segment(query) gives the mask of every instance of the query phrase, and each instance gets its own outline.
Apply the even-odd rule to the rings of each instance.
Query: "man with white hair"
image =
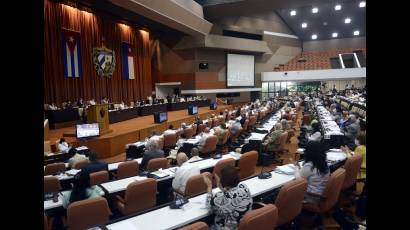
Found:
[[[175,191],[181,194],[184,194],[187,181],[193,176],[199,175],[200,173],[200,169],[194,164],[189,163],[187,155],[183,152],[179,152],[177,156],[177,163],[179,167],[176,172],[174,178],[172,182],[172,186]]]
[[[206,140],[208,137],[214,135],[210,132],[210,128],[208,126],[201,135],[201,137],[198,144],[199,149],[201,149],[204,145],[205,147]]]
[[[152,159],[164,157],[164,151],[159,148],[159,144],[157,140],[153,139],[149,139],[146,144],[145,147],[146,151],[144,152],[142,161],[140,167],[144,169],[145,169],[148,164],[148,162]]]

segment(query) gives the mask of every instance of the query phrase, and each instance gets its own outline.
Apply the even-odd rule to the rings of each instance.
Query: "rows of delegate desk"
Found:
[[[152,210],[135,216],[122,218],[106,226],[109,229],[173,229],[193,222],[211,215],[210,211],[205,208],[205,194],[201,194],[190,199],[188,204],[182,209],[176,210],[171,209],[166,205],[162,205],[152,209]],[[247,185],[250,189],[251,193],[254,198],[276,189],[282,186],[286,183],[294,179],[294,176],[281,174],[276,172],[272,172],[272,178],[264,180],[259,179],[255,177],[240,182]],[[98,185],[105,191],[103,195],[108,197],[116,193],[124,191],[129,183],[138,180],[143,180],[147,177],[139,176],[112,181]],[[222,159],[206,159],[194,163],[202,170],[210,169],[214,167],[217,162],[223,159],[232,158],[238,161],[241,155],[239,154],[231,153],[223,156]],[[330,159],[329,164],[334,170],[343,163],[344,158],[335,158],[334,154],[339,152],[328,152],[328,158]],[[271,130],[280,117],[280,110],[276,115],[270,118],[261,128]],[[60,194],[58,202],[44,201],[44,209],[48,210],[62,206],[62,198]],[[169,176],[157,180],[158,182],[165,181],[169,181],[173,179],[176,166],[164,170]],[[252,133],[250,139],[254,138],[256,139],[263,138],[268,134]],[[109,171],[115,171],[121,162],[109,164]],[[154,221],[159,218],[161,218],[160,224]],[[216,187],[213,192],[220,191]],[[141,163],[141,158],[135,160]]]
[[[109,110],[109,120],[110,124],[119,122],[135,118],[141,116],[146,116],[154,114],[155,112],[172,111],[187,109],[190,106],[206,107],[210,105],[209,99],[205,99],[203,100],[199,100],[183,102],[175,102],[171,103],[157,104],[141,106],[137,106],[121,110]],[[71,122],[80,120],[79,108],[68,108],[70,109],[54,110],[49,110],[45,111],[45,115],[49,122],[51,128],[55,128],[55,125],[59,123]]]

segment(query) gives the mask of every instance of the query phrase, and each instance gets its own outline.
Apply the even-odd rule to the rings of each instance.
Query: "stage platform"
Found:
[[[195,115],[188,115],[188,110],[180,110],[178,111],[172,111],[168,112],[168,121],[161,124],[156,124],[155,125],[153,115],[140,117],[121,122],[110,124],[110,129],[114,131],[94,139],[84,141],[78,140],[74,137],[65,137],[66,141],[75,146],[79,146],[84,145],[93,150],[98,154],[99,158],[109,158],[125,152],[125,145],[129,143],[135,142],[138,140],[144,140],[150,133],[154,129],[160,132],[165,131],[171,123],[175,127],[179,127],[182,122],[191,123],[195,120]],[[203,119],[205,119],[212,114],[218,115],[220,111],[224,111],[226,109],[231,109],[231,105],[220,105],[217,110],[210,110],[209,107],[202,107],[198,109],[198,115]],[[75,133],[75,127],[62,128],[49,131],[50,142],[53,144],[66,133]]]

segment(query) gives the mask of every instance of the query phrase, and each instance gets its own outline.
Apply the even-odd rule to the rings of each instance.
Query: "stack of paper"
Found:
[[[280,173],[286,174],[289,175],[293,175],[295,173],[295,169],[296,170],[294,165],[292,164],[286,164],[288,165],[284,165],[276,167],[275,172]]]

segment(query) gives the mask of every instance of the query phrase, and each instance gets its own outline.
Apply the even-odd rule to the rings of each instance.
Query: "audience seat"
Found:
[[[177,134],[168,134],[164,135],[164,141],[163,148],[172,148],[176,146],[177,138]]]
[[[168,160],[165,158],[156,158],[149,160],[149,161],[147,165],[147,171],[152,172],[156,171],[161,168],[164,169],[168,168]]]
[[[308,185],[306,180],[302,178],[298,178],[298,179],[291,181],[287,183],[281,188],[275,201],[275,205],[278,209],[278,226],[286,224],[292,221],[295,217],[299,215],[302,209],[303,203],[304,198],[307,190],[307,185]]]
[[[179,229],[180,230],[207,230],[209,229],[207,224],[203,222],[196,222],[196,223],[189,225]]]
[[[355,154],[355,155],[347,159],[343,167],[346,171],[346,173],[344,181],[342,187],[342,191],[346,190],[355,185],[357,176],[358,175],[360,171],[363,158],[363,156],[359,154]]]
[[[137,161],[131,160],[133,161],[129,161],[123,162],[118,165],[117,172],[117,173],[113,175],[117,178],[115,179],[121,179],[134,176],[137,176],[139,172],[139,165]]]
[[[108,182],[109,180],[109,175],[108,171],[103,170],[105,171],[101,171],[95,172],[90,174],[90,186],[97,185]]]
[[[277,223],[278,215],[278,210],[276,206],[272,204],[266,204],[261,208],[252,210],[246,213],[241,219],[237,230],[271,230],[275,229]]]
[[[334,207],[338,200],[345,177],[346,173],[346,169],[340,168],[332,173],[326,185],[325,192],[321,195],[308,192],[307,191],[307,195],[320,198],[320,202],[316,204],[310,203],[303,203],[303,209],[317,214],[323,214],[328,212]],[[319,220],[322,219],[320,215],[319,216]]]
[[[222,169],[227,166],[229,165],[231,166],[235,166],[235,159],[231,158],[226,158],[228,159],[219,160],[216,164],[213,169],[213,174],[212,172],[213,178],[213,185],[216,186],[216,182],[215,175],[221,176],[220,174]]]
[[[82,230],[98,226],[107,223],[109,220],[109,216],[112,215],[111,210],[110,211],[106,198],[101,197],[94,198],[83,200],[71,203],[68,207],[67,212],[67,217],[62,219],[64,224],[69,230]]]
[[[44,193],[56,193],[60,191],[61,189],[61,187],[60,182],[58,178],[54,176],[44,176]]]
[[[199,195],[197,194],[203,193],[207,191],[207,186],[204,181],[203,177],[206,176],[211,180],[212,180],[212,176],[211,173],[207,172],[204,172],[199,175],[193,176],[189,178],[186,184],[185,191],[185,193],[181,195],[183,195],[187,197],[190,196]]]
[[[89,160],[80,160],[82,161],[75,162],[72,167],[74,169],[80,169],[87,165],[88,163],[89,165]]]
[[[192,138],[195,134],[195,132],[193,128],[187,128],[184,130],[184,134],[185,134],[187,139]]]
[[[123,215],[127,215],[145,210],[154,207],[156,204],[157,184],[157,180],[150,178],[140,181],[135,181],[128,185],[126,189],[124,198],[118,195],[115,196],[116,200],[115,201],[115,205],[118,209]]]
[[[58,173],[63,172],[66,170],[65,164],[63,163],[54,163],[46,165],[44,171],[44,175],[50,175]]]
[[[199,124],[197,130],[197,134],[199,134],[203,132],[207,126],[204,124]]]
[[[258,158],[258,152],[256,151],[252,151],[242,154],[242,155],[239,161],[239,169],[240,179],[242,180],[247,177],[252,176],[255,171]]]
[[[205,142],[204,146],[200,147],[199,146],[199,151],[202,156],[206,155],[205,156],[210,154],[216,150],[216,147],[218,139],[216,136],[212,135],[206,138]]]

